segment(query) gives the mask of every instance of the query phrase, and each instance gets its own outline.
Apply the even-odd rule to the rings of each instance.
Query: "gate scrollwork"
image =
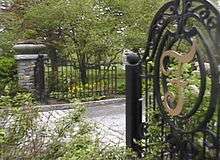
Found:
[[[161,141],[169,144],[168,150],[163,150],[161,157],[165,157],[166,153],[170,156],[170,160],[180,157],[183,159],[195,159],[201,158],[206,159],[206,150],[209,150],[213,157],[217,160],[220,158],[220,109],[218,109],[218,104],[220,93],[220,78],[219,74],[220,54],[220,12],[209,0],[174,0],[165,4],[157,13],[153,20],[150,28],[148,40],[145,53],[142,60],[143,64],[146,64],[147,71],[145,72],[146,76],[146,88],[150,88],[149,86],[152,81],[153,97],[149,90],[146,91],[146,112],[148,112],[149,108],[153,107],[155,111],[161,118]],[[195,95],[186,97],[186,93],[193,85],[197,90]],[[198,74],[196,82],[190,80]],[[149,122],[150,116],[146,113],[146,121]],[[149,70],[149,66],[153,64],[153,71]],[[189,66],[190,69],[184,69]],[[203,135],[201,144],[201,135]],[[149,129],[145,131],[149,133]],[[196,86],[192,83],[197,83]],[[203,151],[200,150],[203,146]]]

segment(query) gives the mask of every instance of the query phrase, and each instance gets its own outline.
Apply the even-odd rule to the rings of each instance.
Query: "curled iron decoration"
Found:
[[[177,52],[173,50],[169,50],[164,52],[161,57],[160,62],[161,71],[163,75],[168,76],[169,76],[171,72],[170,70],[166,70],[164,66],[164,62],[165,58],[169,58],[167,57],[173,58],[178,61],[178,70],[176,73],[177,78],[173,79],[170,81],[172,85],[176,86],[177,90],[177,96],[175,96],[173,92],[171,92],[167,91],[164,96],[164,106],[169,115],[174,116],[180,115],[182,111],[184,103],[184,97],[183,93],[184,88],[187,84],[188,83],[181,79],[182,73],[182,66],[184,63],[188,63],[192,61],[195,56],[196,52],[196,42],[197,41],[193,40],[193,44],[191,50],[186,54],[180,54]],[[175,108],[170,107],[169,103],[169,99],[175,101],[173,100],[177,99],[177,103],[175,107]]]
[[[156,50],[159,44],[160,39],[163,35],[164,32],[166,28],[175,18],[178,13],[177,12],[176,8],[178,8],[179,2],[176,2],[175,0],[165,4],[157,13],[155,16],[155,17],[152,22],[149,33],[148,42],[146,47],[146,51],[142,59],[143,62],[147,60],[147,61],[151,61],[154,57]]]
[[[152,23],[150,31],[145,55],[143,57],[142,62],[154,62],[154,83],[153,81],[156,102],[163,118],[173,129],[181,131],[183,133],[194,133],[203,128],[211,119],[215,111],[219,91],[217,90],[218,86],[219,77],[216,76],[217,61],[220,57],[217,52],[218,45],[220,40],[216,36],[220,31],[220,14],[212,4],[205,0],[173,0],[173,1],[166,3],[159,11],[156,15]],[[184,92],[184,86],[188,85],[181,77],[183,63],[189,63],[194,60],[195,54],[199,63],[200,75],[200,87],[198,96],[194,104],[191,104],[191,109],[186,111],[188,112],[181,115],[184,105],[184,100],[183,96]],[[207,56],[209,63],[210,61],[211,81],[210,102],[206,112],[204,112],[204,116],[199,119],[194,128],[186,128],[175,122],[187,123],[199,112],[202,110],[201,105],[204,99],[204,94],[206,90],[206,77],[207,75],[205,69],[203,55],[200,48],[197,48],[195,40],[191,41],[194,38],[199,39],[198,43],[205,51],[204,55]],[[170,50],[179,40],[184,40],[193,45],[192,46],[191,51],[187,54],[181,54],[175,51]],[[169,80],[168,76],[172,71],[166,69],[165,62],[167,57],[173,58],[174,60],[178,62],[178,71],[175,76],[177,78]],[[174,95],[167,87],[167,82],[176,88],[178,94]],[[197,25],[203,26],[202,30]],[[183,56],[189,57],[186,60]],[[195,23],[187,23],[189,22],[197,22]]]
[[[209,32],[212,32],[212,35],[210,34],[211,39],[214,40],[216,37],[214,32],[217,32],[214,30],[219,30],[217,26],[219,26],[220,20],[219,13],[213,4],[207,0],[174,0],[165,4],[158,12],[155,16],[150,27],[148,42],[146,46],[146,51],[143,57],[142,61],[152,61],[152,59],[156,57],[155,56],[159,43],[160,39],[162,38],[164,33],[167,29],[167,26],[172,22],[176,21],[177,26],[183,30],[181,32],[180,29],[175,33],[177,36],[184,32],[188,32],[189,30],[185,28],[187,24],[183,24],[189,19],[192,18],[201,23],[206,29]],[[179,9],[181,4],[180,1],[182,1],[182,10]],[[196,28],[192,28],[190,29],[194,29]]]

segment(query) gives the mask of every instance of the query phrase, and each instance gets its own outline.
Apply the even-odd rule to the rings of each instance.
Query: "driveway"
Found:
[[[90,121],[96,124],[97,124],[98,127],[97,132],[100,133],[100,137],[102,142],[108,144],[113,144],[125,145],[125,104],[123,103],[117,103],[115,104],[111,104],[102,106],[88,107],[87,116],[89,120]]]

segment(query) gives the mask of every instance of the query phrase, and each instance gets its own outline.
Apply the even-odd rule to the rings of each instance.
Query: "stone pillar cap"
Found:
[[[20,55],[15,55],[15,59],[18,60],[36,60],[36,59],[40,57],[38,56],[43,56],[44,59],[47,59],[47,54],[39,54],[41,55],[35,54],[22,54]]]
[[[43,44],[17,44],[13,46],[13,48],[17,53],[22,54],[30,54],[37,53],[42,50],[46,48],[47,47]]]

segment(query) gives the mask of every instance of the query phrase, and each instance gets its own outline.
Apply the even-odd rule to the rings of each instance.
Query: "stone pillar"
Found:
[[[35,64],[38,57],[38,55],[16,55],[15,58],[17,62],[17,66],[18,80],[19,86],[20,86],[25,89],[33,93],[35,92],[35,83],[34,74]]]
[[[17,44],[13,47],[17,54],[15,56],[16,62],[17,60],[17,65],[18,81],[19,85],[23,88],[35,94],[37,93],[36,88],[35,69],[37,60],[41,51],[44,49],[45,49],[45,45],[41,44],[26,44],[25,42]],[[42,78],[44,78],[43,76]]]

